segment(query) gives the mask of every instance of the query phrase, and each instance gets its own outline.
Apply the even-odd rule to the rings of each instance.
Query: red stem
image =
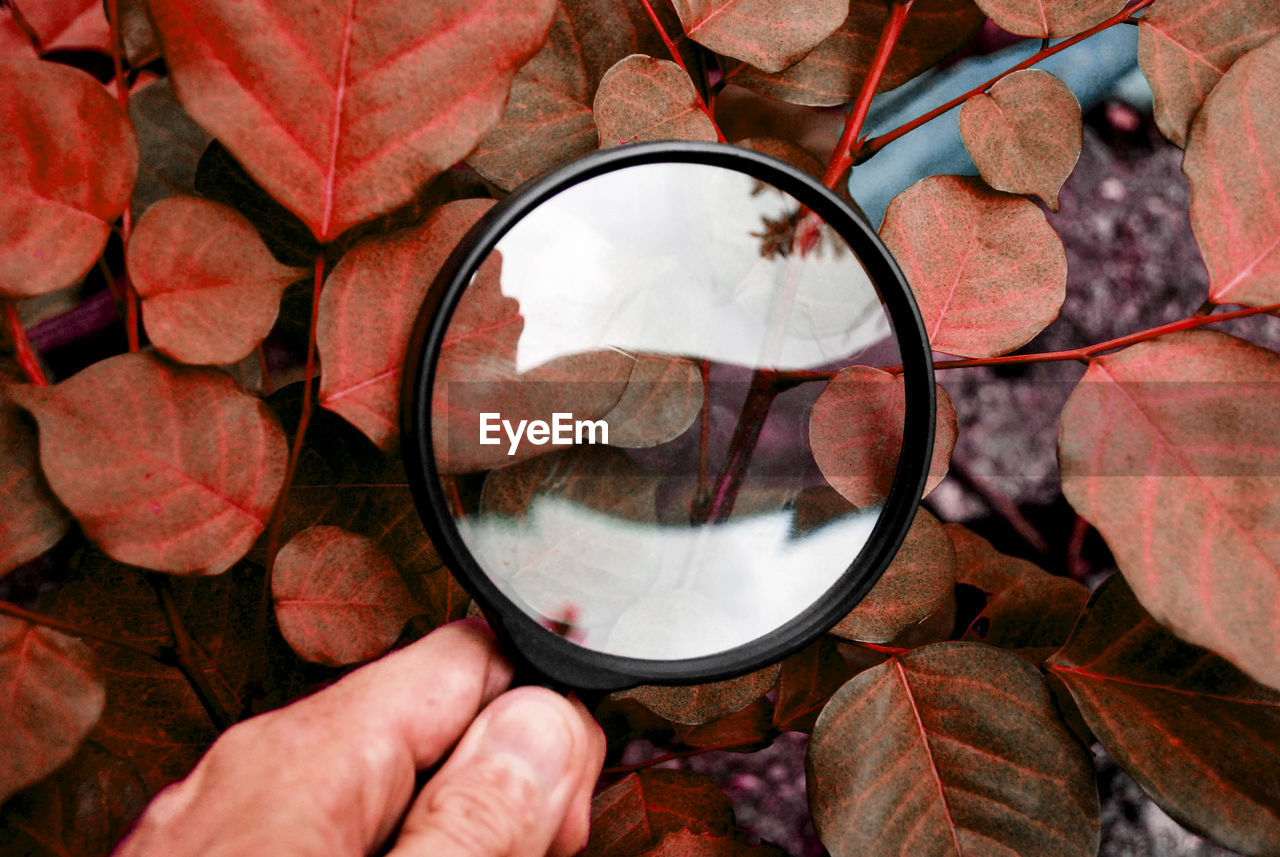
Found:
[[[176,663],[176,652],[169,646],[152,646],[119,638],[75,625],[58,619],[29,611],[8,602],[0,601],[0,613],[38,625],[79,637],[83,637],[132,651],[170,665]]]
[[[911,649],[883,645],[861,641],[854,641],[844,640],[844,642],[848,642],[853,645],[883,654],[894,656],[899,655],[904,655],[910,653]]]
[[[841,137],[836,146],[822,182],[832,189],[854,162],[854,150],[870,107],[906,21],[914,0],[896,0],[882,30],[873,60],[858,97],[847,120]]]
[[[698,523],[714,523],[727,519],[731,513],[771,405],[780,388],[773,381],[773,372],[758,369],[754,374],[730,445],[728,457],[716,483],[712,497],[695,511],[694,520]]]
[[[16,302],[11,300],[2,300],[6,323],[15,351],[18,362],[31,383],[40,386],[48,386],[49,382],[28,337],[17,310]]]
[[[1008,75],[1030,67],[1053,55],[1110,27],[1133,20],[1133,16],[1152,4],[1155,0],[1140,0],[1135,4],[1125,9],[1103,22],[1083,32],[1064,40],[1053,46],[1043,48],[1035,54],[984,83],[911,121],[889,132],[863,142],[854,154],[854,163],[861,163],[889,144],[908,133],[957,107],[972,97],[982,93]]]
[[[115,78],[117,100],[126,118],[128,118],[129,84],[124,71],[124,65],[120,45],[118,0],[106,0],[106,9],[109,27],[109,35]],[[140,345],[138,298],[125,268],[122,277],[125,294],[126,314],[126,332],[130,353],[138,353]],[[130,241],[132,220],[131,205],[127,204],[122,214],[121,223],[121,239],[126,252]]]
[[[668,49],[675,63],[682,69],[692,82],[693,78],[679,52],[677,47],[668,34],[648,0],[640,0],[660,37]],[[711,122],[715,130],[719,142],[726,142],[726,139],[718,125],[711,110],[702,97],[698,87],[694,84],[695,95],[699,108]]]
[[[262,379],[262,386],[266,395],[270,395],[275,392],[275,387],[272,378],[267,358],[263,347],[260,343],[255,349],[255,353],[257,358]]]

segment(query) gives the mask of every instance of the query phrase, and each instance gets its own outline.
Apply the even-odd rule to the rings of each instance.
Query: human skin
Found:
[[[324,690],[281,709],[246,720],[222,734],[187,778],[163,790],[150,804],[134,830],[116,851],[117,857],[237,857],[266,854],[288,857],[364,857],[390,845],[389,857],[568,857],[586,844],[592,790],[603,761],[605,737],[581,704],[538,686],[508,690],[513,672],[484,623],[471,620],[445,625],[415,643],[355,671]],[[416,777],[440,764],[416,796]]]

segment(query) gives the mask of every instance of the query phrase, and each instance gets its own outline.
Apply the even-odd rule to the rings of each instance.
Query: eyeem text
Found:
[[[552,414],[551,424],[541,420],[521,420],[513,426],[512,422],[501,418],[500,413],[480,413],[479,444],[484,445],[499,445],[502,441],[500,432],[504,432],[509,442],[508,456],[514,455],[522,438],[533,445],[543,445],[549,442],[557,445],[580,444],[608,444],[608,423],[603,420],[574,420],[572,413],[557,412]]]

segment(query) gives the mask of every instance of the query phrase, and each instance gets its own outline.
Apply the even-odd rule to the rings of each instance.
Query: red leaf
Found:
[[[674,63],[636,54],[619,61],[604,76],[595,96],[594,109],[601,147],[605,148],[631,142],[662,140],[692,140],[715,141],[717,137],[714,125],[698,104],[697,94],[687,74]]]
[[[1032,202],[989,189],[978,177],[935,176],[922,180],[897,196],[889,205],[880,234],[907,277],[919,305],[931,345],[936,350],[967,357],[987,357],[1012,351],[1029,341],[1057,317],[1065,296],[1067,265],[1063,244],[1041,210]]]
[[[1154,92],[1156,121],[1164,135],[1177,145],[1185,146],[1192,122],[1209,94],[1236,59],[1280,33],[1280,7],[1267,0],[1162,0],[1148,9],[1140,20],[1138,53],[1141,66]]]
[[[1271,189],[1280,179],[1280,40],[1275,39],[1240,58],[1214,89],[1192,128],[1183,168],[1191,183],[1191,222],[1210,275],[1209,298],[1215,302],[1263,305],[1280,302],[1280,204]]]
[[[97,363],[52,388],[12,388],[13,399],[33,414],[39,424],[41,464],[53,490],[81,524],[88,536],[121,562],[173,573],[217,574],[243,556],[263,528],[282,485],[287,451],[281,430],[263,403],[239,391],[232,380],[221,372],[174,366],[153,355],[126,354]]]
[[[0,364],[0,578],[16,567],[41,555],[59,541],[68,529],[69,521],[65,511],[53,496],[38,465],[36,435],[19,409],[10,403],[6,394],[4,367]]]
[[[1248,854],[1272,853],[1280,833],[1280,693],[1253,682],[1221,658],[1183,642],[1164,630],[1143,610],[1120,575],[1113,575],[1097,589],[1069,642],[1049,661],[1049,668],[1067,684],[1088,723],[1111,754],[1163,808],[1183,824],[1203,832],[1230,849]]]
[[[836,30],[848,14],[848,0],[672,0],[687,36],[715,52],[748,62],[766,71],[777,72],[800,60]]]
[[[408,202],[420,186],[470,152],[501,115],[514,74],[542,45],[555,8],[554,0],[448,0],[407,6],[395,0],[373,0],[359,5],[333,0],[315,8],[299,2],[245,4],[228,0],[193,3],[188,0],[153,0],[150,6],[179,95],[192,116],[226,145],[258,182],[308,225],[318,240],[329,241],[347,229]]]
[[[332,526],[316,526],[297,534],[278,554],[272,579],[275,614],[282,633],[292,648],[304,659],[334,667],[369,660],[386,652],[394,644],[408,619],[420,612],[393,562],[373,541]]]
[[[137,148],[128,121],[117,102],[91,76],[67,66],[41,61],[0,61],[0,125],[8,130],[0,139],[0,296],[29,297],[62,288],[85,274],[101,253],[113,222],[128,204],[138,166]]]
[[[834,696],[819,718],[809,746],[807,768],[811,811],[821,839],[833,853],[871,856],[936,854],[958,855],[1033,854],[1048,857],[1095,857],[1099,843],[1098,797],[1088,753],[1060,722],[1044,680],[1034,668],[1017,656],[978,644],[940,643],[890,660],[855,676]]]
[[[862,666],[848,662],[840,652],[840,644],[832,637],[824,636],[799,652],[782,661],[777,688],[777,697],[773,714],[773,722],[779,730],[811,732],[822,708],[833,694],[848,680],[860,670]]]
[[[933,515],[920,508],[898,553],[884,574],[857,606],[832,629],[831,633],[847,639],[874,642],[888,642],[945,606],[953,599],[956,580],[956,556],[950,537]]]
[[[72,637],[7,616],[0,616],[0,750],[7,762],[0,774],[0,802],[39,780],[69,760],[102,714],[106,691],[96,672],[89,649]]]
[[[388,236],[363,241],[345,255],[326,282],[319,308],[317,342],[323,365],[319,398],[321,405],[343,416],[382,448],[393,447],[398,439],[400,380],[410,334],[425,293],[441,266],[468,229],[494,204],[491,200],[460,200],[437,208],[421,226]]]
[[[13,0],[11,5],[15,6],[28,26],[36,35],[42,52],[86,50],[110,53],[109,27],[102,0]]]
[[[743,709],[725,717],[698,725],[676,724],[674,732],[676,740],[691,747],[729,750],[735,752],[754,752],[768,746],[776,734],[772,724],[773,706],[767,697],[761,697]]]
[[[991,89],[968,100],[960,111],[959,124],[962,137],[984,180],[995,189],[1015,194],[1036,194],[1054,211],[1059,210],[1058,193],[1079,160],[1082,144],[1082,118],[1079,104],[1071,90],[1054,75],[1040,69],[1025,69],[1001,79]]]
[[[1126,0],[975,0],[980,8],[1000,27],[1014,34],[1041,38],[1071,36],[1101,22],[1117,12],[1125,5]]]
[[[656,844],[665,834],[685,829],[698,833],[726,834],[733,829],[734,820],[732,804],[715,783],[703,775],[688,771],[653,769],[629,775],[593,798],[590,841],[582,857],[630,857]]]
[[[902,376],[867,367],[855,366],[840,371],[828,384],[813,406],[810,417],[809,440],[815,459],[827,482],[855,506],[863,508],[882,503],[888,494],[900,456],[905,415],[904,382]],[[946,391],[937,386],[937,426],[932,460],[925,494],[930,491],[944,478],[956,440],[957,420],[955,409]]]
[[[749,67],[732,78],[733,83],[756,92],[797,104],[813,106],[837,106],[854,100],[869,71],[883,26],[888,17],[888,6],[881,0],[853,0],[844,24],[801,60],[783,71],[771,74]],[[916,0],[879,86],[880,91],[895,88],[941,60],[966,41],[986,18],[971,0]]]
[[[643,857],[783,857],[787,853],[772,844],[751,845],[737,837],[694,833],[687,830],[681,830],[666,834],[654,848],[643,853]]]
[[[1094,360],[1063,409],[1059,447],[1063,492],[1074,508],[1101,532],[1142,605],[1160,622],[1183,638],[1225,656],[1261,682],[1280,688],[1280,544],[1274,536],[1280,527],[1276,474],[1280,458],[1274,427],[1280,423],[1280,402],[1274,392],[1280,380],[1280,355],[1213,331],[1189,331],[1146,342]]]
[[[280,297],[286,287],[308,272],[277,263],[250,223],[231,208],[196,197],[182,196],[159,201],[139,220],[128,247],[128,267],[142,304],[143,319],[148,337],[159,350],[176,360],[193,364],[231,364],[247,356],[269,334],[278,314]]]
[[[0,60],[31,59],[36,59],[36,48],[27,32],[18,22],[11,8],[0,8]]]
[[[633,699],[667,720],[685,725],[700,725],[741,710],[770,690],[778,678],[779,666],[775,665],[728,680],[697,685],[672,687],[651,685],[645,685],[617,694],[620,698]]]

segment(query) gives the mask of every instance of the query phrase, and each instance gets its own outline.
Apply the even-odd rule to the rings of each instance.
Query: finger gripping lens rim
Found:
[[[555,685],[578,690],[615,691],[642,684],[691,684],[725,679],[750,672],[787,657],[834,626],[868,592],[889,565],[905,537],[920,502],[932,455],[936,403],[932,357],[920,312],[901,271],[870,225],[826,187],[790,165],[753,151],[719,143],[663,142],[629,145],[594,153],[522,186],[488,211],[469,231],[449,257],[427,292],[411,336],[402,382],[402,452],[410,487],[426,530],[444,562],[476,600],[513,657]],[[865,545],[824,597],[787,623],[745,644],[710,655],[667,661],[627,657],[585,648],[548,631],[501,592],[475,560],[455,524],[438,472],[432,437],[431,401],[437,365],[450,319],[472,277],[503,236],[544,201],[590,178],[630,167],[665,163],[699,164],[737,171],[777,187],[820,216],[856,252],[880,295],[901,356],[905,395],[902,447],[888,497]]]

